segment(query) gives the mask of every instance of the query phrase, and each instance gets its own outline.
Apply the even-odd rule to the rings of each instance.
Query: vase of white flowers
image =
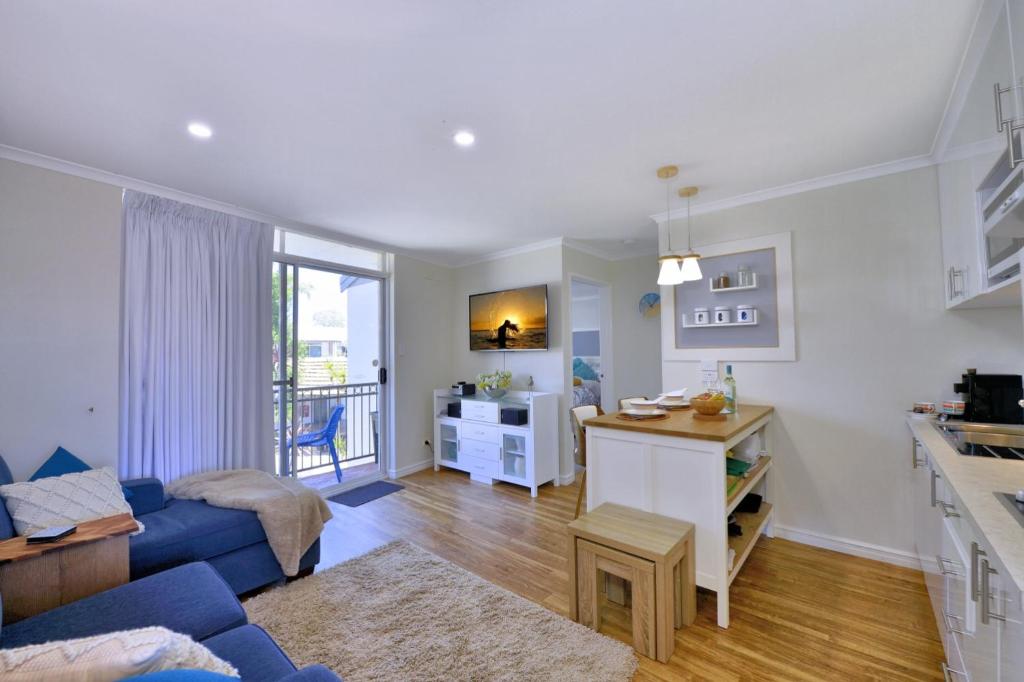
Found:
[[[477,385],[481,388],[488,397],[492,399],[498,399],[504,396],[511,384],[511,379],[512,375],[510,371],[500,371],[496,370],[493,374],[479,374],[476,381]]]

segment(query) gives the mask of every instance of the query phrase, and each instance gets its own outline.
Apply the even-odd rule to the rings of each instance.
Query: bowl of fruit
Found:
[[[712,391],[707,391],[690,399],[690,403],[697,413],[708,416],[713,416],[718,414],[724,409],[726,402],[725,396],[722,392]]]

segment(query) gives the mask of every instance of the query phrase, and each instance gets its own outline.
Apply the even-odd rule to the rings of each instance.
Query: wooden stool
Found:
[[[632,624],[634,649],[644,655],[667,663],[675,648],[674,630],[694,622],[696,612],[694,526],[690,523],[613,504],[605,503],[569,524],[570,615],[575,620],[596,630],[600,630],[599,589],[599,573],[604,572],[629,581],[632,585]]]

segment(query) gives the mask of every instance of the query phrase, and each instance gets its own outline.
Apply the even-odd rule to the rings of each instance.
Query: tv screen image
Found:
[[[471,295],[469,299],[470,341],[470,351],[505,351],[544,350],[548,349],[547,294],[547,284],[495,292]]]

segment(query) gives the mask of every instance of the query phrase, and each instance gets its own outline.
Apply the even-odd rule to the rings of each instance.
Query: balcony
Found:
[[[275,422],[275,448],[279,474],[286,475],[292,473],[307,486],[317,489],[322,489],[338,483],[328,441],[332,443],[338,457],[343,483],[374,474],[379,471],[379,432],[378,383],[301,386],[295,389],[295,416],[296,444],[294,453],[282,453],[280,434],[283,428],[287,442],[291,442],[292,417],[291,388],[277,386],[274,390]],[[344,408],[332,433],[331,416],[339,406]],[[304,440],[318,443],[313,445],[302,445]]]

